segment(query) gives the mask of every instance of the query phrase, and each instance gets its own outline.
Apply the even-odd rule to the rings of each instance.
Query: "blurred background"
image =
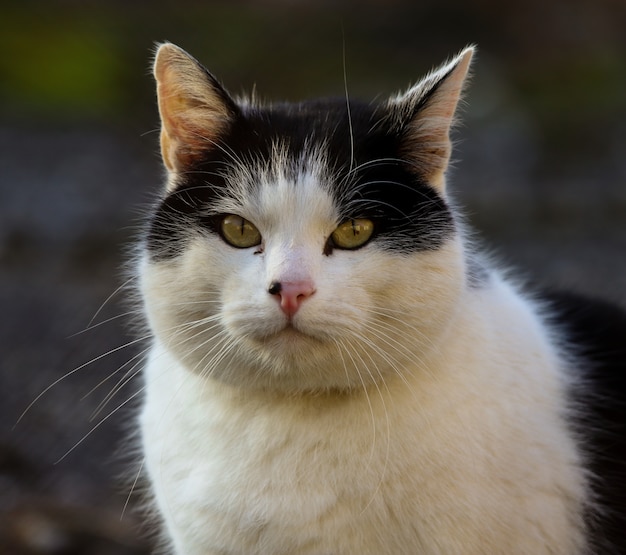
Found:
[[[125,279],[122,269],[146,205],[159,193],[163,173],[158,155],[158,123],[150,64],[155,41],[171,40],[198,57],[235,94],[255,88],[260,98],[296,100],[319,95],[344,95],[344,55],[349,95],[369,99],[397,92],[470,42],[480,47],[456,148],[451,187],[484,245],[531,283],[574,290],[626,304],[626,2],[622,0],[528,0],[521,2],[446,0],[267,0],[259,2],[75,0],[5,2],[0,8],[0,554],[136,554],[149,552],[150,538],[141,532],[135,507],[142,496],[130,493],[139,467],[126,440],[133,425],[139,379],[132,379],[140,347],[127,324],[128,305],[117,291]]]

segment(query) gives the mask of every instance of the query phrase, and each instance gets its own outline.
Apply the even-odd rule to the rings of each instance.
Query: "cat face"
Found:
[[[161,46],[155,64],[162,123],[161,147],[169,178],[167,191],[150,221],[140,271],[142,293],[150,325],[156,337],[190,371],[239,386],[298,391],[358,388],[415,370],[441,340],[465,285],[463,252],[453,216],[445,200],[444,175],[449,155],[449,128],[472,51],[467,51],[405,94],[379,106],[333,101],[262,107],[233,101],[211,75],[180,49],[168,44]]]

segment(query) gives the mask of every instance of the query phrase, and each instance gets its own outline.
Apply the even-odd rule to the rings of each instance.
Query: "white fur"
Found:
[[[409,255],[382,251],[373,243],[359,250],[323,254],[324,243],[339,221],[318,164],[292,181],[287,172],[268,172],[251,199],[243,186],[228,209],[254,222],[264,238],[263,253],[230,247],[213,234],[199,234],[179,257],[158,263],[143,258],[140,270],[145,305],[155,340],[145,372],[146,395],[141,424],[147,470],[176,555],[250,554],[322,554],[529,555],[586,553],[582,514],[587,488],[581,452],[567,423],[568,368],[548,334],[536,307],[494,271],[485,286],[473,288],[467,284],[462,238],[455,237],[437,251]],[[268,287],[275,280],[304,279],[313,280],[317,291],[304,301],[291,326]]]

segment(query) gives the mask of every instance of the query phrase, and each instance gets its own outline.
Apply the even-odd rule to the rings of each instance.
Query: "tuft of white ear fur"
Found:
[[[182,172],[195,162],[206,149],[211,147],[232,121],[236,108],[231,99],[214,77],[198,62],[182,49],[170,43],[164,43],[159,46],[155,58],[153,71],[157,84],[158,103],[162,126],[160,140],[163,161],[170,174],[168,188],[174,188],[175,175]]]
[[[435,69],[417,84],[404,93],[392,99],[388,105],[395,125],[402,135],[402,154],[412,165],[417,174],[443,193],[445,188],[444,174],[447,168],[451,152],[450,131],[454,123],[454,119],[475,49],[471,45],[450,61]]]

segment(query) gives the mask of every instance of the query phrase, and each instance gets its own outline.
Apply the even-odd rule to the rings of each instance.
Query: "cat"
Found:
[[[137,264],[140,296],[153,343],[144,369],[145,397],[139,418],[145,467],[169,552],[178,555],[257,554],[531,555],[608,553],[625,549],[623,512],[624,408],[609,397],[624,388],[626,318],[618,308],[565,295],[529,294],[509,279],[473,246],[445,184],[451,149],[450,133],[474,52],[470,46],[405,92],[376,105],[345,99],[264,105],[252,99],[235,99],[202,65],[179,47],[166,42],[158,47],[154,65],[161,126],[160,146],[167,177],[165,189],[147,224]],[[614,428],[602,428],[612,418]]]

